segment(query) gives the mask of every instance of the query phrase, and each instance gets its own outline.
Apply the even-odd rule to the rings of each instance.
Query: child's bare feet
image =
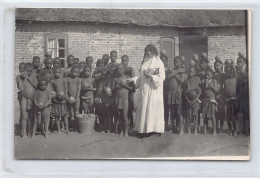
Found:
[[[69,130],[65,130],[64,132],[68,134],[70,133]]]
[[[188,134],[191,134],[191,131],[189,127],[188,132]]]
[[[125,135],[125,137],[128,137],[128,132],[126,132]]]
[[[204,134],[207,135],[207,130],[205,126],[204,130]]]
[[[234,136],[237,136],[237,132],[235,130],[234,132]]]
[[[197,135],[197,128],[195,128],[194,134]]]

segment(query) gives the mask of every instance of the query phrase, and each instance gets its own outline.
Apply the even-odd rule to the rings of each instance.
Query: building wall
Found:
[[[16,70],[20,61],[31,61],[33,56],[38,55],[42,60],[44,55],[44,34],[53,32],[64,33],[68,35],[68,53],[78,57],[81,61],[85,60],[86,56],[92,56],[94,59],[94,66],[97,59],[101,58],[104,53],[109,54],[110,51],[115,50],[118,52],[118,62],[120,62],[120,58],[123,54],[127,54],[130,60],[129,65],[133,67],[137,70],[139,69],[144,53],[144,49],[147,44],[154,43],[159,50],[160,44],[160,37],[171,37],[175,39],[175,55],[179,54],[178,42],[179,34],[176,29],[155,27],[144,27],[120,25],[93,24],[75,23],[56,23],[56,24],[45,22],[47,23],[16,23],[15,43],[15,50]]]
[[[120,58],[123,54],[127,54],[130,60],[129,64],[138,72],[144,53],[144,49],[147,44],[152,43],[156,45],[159,50],[160,44],[160,37],[170,37],[175,39],[175,56],[179,55],[179,35],[194,34],[204,35],[208,37],[208,56],[212,65],[215,57],[218,54],[223,60],[228,58],[235,60],[239,51],[245,54],[246,52],[246,47],[245,28],[241,27],[228,27],[206,28],[187,28],[183,29],[160,27],[145,27],[125,25],[93,24],[95,23],[61,22],[46,22],[42,23],[36,22],[22,22],[20,21],[16,22],[15,43],[15,62],[16,72],[18,72],[18,66],[21,61],[25,62],[32,61],[33,56],[38,55],[42,60],[44,56],[44,34],[57,32],[60,33],[64,33],[68,35],[68,53],[78,57],[81,61],[85,60],[86,56],[93,56],[94,60],[94,66],[97,59],[101,58],[104,53],[108,53],[112,50],[118,51],[118,62],[120,62]]]

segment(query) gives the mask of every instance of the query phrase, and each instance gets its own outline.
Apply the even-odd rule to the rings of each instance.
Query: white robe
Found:
[[[165,78],[165,71],[164,66],[161,60],[157,55],[152,58],[148,59],[146,58],[142,64],[139,76],[134,78],[137,88],[139,88],[139,92],[137,102],[136,114],[135,125],[135,130],[140,133],[148,133],[152,132],[163,133],[164,131],[164,114],[163,91],[163,82]],[[152,79],[147,79],[143,74],[144,69],[159,69],[159,73],[155,75],[152,75]]]

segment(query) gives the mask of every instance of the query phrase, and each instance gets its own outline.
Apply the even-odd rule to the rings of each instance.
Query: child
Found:
[[[104,68],[101,71],[101,76],[100,78],[95,80],[95,81],[97,88],[95,98],[95,105],[96,113],[98,116],[101,128],[102,129],[104,130],[106,118],[107,117],[106,106],[104,102],[105,95],[105,90],[104,90],[106,82],[107,70],[108,69]],[[112,123],[108,123],[109,125],[109,129],[112,133]]]
[[[164,65],[165,69],[165,79],[163,83],[163,88],[164,104],[164,116],[165,126],[165,130],[168,130],[169,112],[169,108],[168,103],[167,97],[168,99],[167,93],[168,95],[168,76],[170,72],[170,69],[167,54],[166,56],[166,51],[164,50],[160,52],[160,57]]]
[[[214,65],[215,74],[214,78],[219,86],[219,91],[216,95],[216,100],[218,104],[217,108],[216,115],[217,128],[219,128],[219,132],[221,132],[223,131],[223,127],[225,118],[225,100],[223,96],[223,71],[223,67],[221,59],[218,55],[217,57],[216,55]]]
[[[74,64],[79,64],[79,58],[74,58]]]
[[[93,58],[91,56],[87,56],[89,57],[86,57],[86,66],[90,67],[92,71]]]
[[[52,79],[52,75],[50,71],[46,69],[42,70],[41,76],[45,78],[47,81],[47,86],[46,90],[47,90],[51,93],[51,97],[54,98],[56,94],[53,90],[53,88],[51,82],[53,78]],[[51,118],[52,103],[51,103],[48,108],[48,116],[51,120],[50,122],[51,124],[51,128],[53,131],[53,129],[55,122],[55,118],[52,117],[52,120]],[[50,134],[52,134],[49,131],[47,132]],[[54,73],[53,74],[54,76]]]
[[[22,119],[22,123],[21,136],[24,137],[26,136],[27,126],[27,124],[30,125],[31,118],[33,117],[33,112],[32,103],[36,88],[37,88],[37,79],[35,75],[32,75],[33,69],[33,64],[31,63],[26,63],[25,66],[25,70],[26,72],[24,76],[24,80],[21,86],[20,85],[21,95],[21,103]]]
[[[84,69],[83,78],[81,82],[81,87],[82,85],[81,92],[81,102],[84,113],[94,113],[93,103],[94,101],[94,97],[93,92],[96,91],[96,87],[95,89],[93,86],[95,79],[91,77],[91,68],[90,66],[86,66]]]
[[[67,100],[66,95],[67,91],[66,78],[63,78],[61,72],[61,67],[59,66],[55,66],[54,69],[54,74],[55,78],[51,82],[53,89],[56,93],[56,95],[53,99],[53,103],[52,108],[51,115],[55,118],[58,131],[58,133],[61,133],[61,128],[60,130],[61,123],[59,122],[63,120],[65,124],[65,133],[69,133],[69,128],[67,114]]]
[[[189,78],[186,81],[184,85],[184,93],[187,103],[186,101],[187,105],[186,107],[188,110],[188,116],[187,120],[188,128],[188,133],[190,133],[191,126],[190,125],[190,120],[193,119],[194,121],[195,131],[194,129],[194,134],[197,135],[198,119],[198,113],[200,102],[199,98],[202,92],[200,87],[201,83],[200,79],[197,75],[196,77],[196,68],[194,67],[190,67],[188,71]]]
[[[181,87],[183,83],[186,78],[186,74],[185,72],[181,72],[180,74],[179,70],[181,70],[182,64],[181,58],[178,56],[174,58],[174,65],[176,67],[172,70],[168,76],[169,79],[168,84],[168,95],[167,93],[168,99],[168,105],[170,109],[170,113],[172,126],[172,132],[174,129],[174,114],[178,115],[177,116],[177,120],[176,122],[178,130],[179,128],[179,133],[180,135],[183,134],[183,118],[181,113],[182,95],[182,89]]]
[[[47,79],[41,78],[39,82],[38,87],[36,91],[34,96],[35,114],[33,128],[32,133],[32,137],[34,137],[36,130],[38,122],[38,115],[40,115],[42,120],[43,126],[44,130],[43,128],[44,137],[46,138],[48,134],[49,119],[49,106],[51,102],[51,93],[48,89],[47,91],[47,86],[48,84]]]
[[[39,75],[40,74],[41,68],[40,57],[38,56],[34,56],[33,59],[33,72],[35,75]]]
[[[80,101],[81,79],[80,81],[79,74],[79,67],[75,65],[74,65],[71,70],[71,74],[67,79],[67,86],[68,90],[67,94],[69,110],[70,114],[70,118],[72,123],[74,132],[77,130],[76,125],[77,124],[75,118],[76,114],[78,114],[79,113]]]
[[[110,66],[113,65],[117,65],[117,61],[116,63],[117,57],[117,51],[113,50],[115,51],[111,51],[110,53],[110,57],[111,61],[108,65],[107,63],[108,70],[110,70]]]
[[[213,135],[216,135],[216,125],[215,112],[217,109],[216,94],[217,94],[219,90],[219,86],[217,82],[213,77],[214,77],[214,72],[212,69],[208,68],[207,68],[205,72],[206,72],[206,78],[204,83],[203,81],[203,107],[202,105],[203,110],[204,128],[204,134],[207,134],[207,127],[208,127],[207,123],[208,119],[211,119],[212,121],[213,131]]]
[[[223,90],[223,94],[226,99],[225,108],[225,116],[228,123],[229,129],[231,135],[236,136],[237,134],[236,122],[237,120],[236,119],[238,107],[237,106],[237,92],[236,88],[237,84],[237,76],[236,72],[235,67],[232,60],[228,59],[225,62],[223,82],[224,87]]]
[[[69,55],[67,58],[67,62],[68,66],[64,71],[64,77],[68,77],[71,71],[71,69],[74,63],[74,56],[73,55]]]
[[[109,62],[109,55],[107,54],[103,54],[102,59],[104,62],[104,66],[107,66]]]
[[[128,109],[128,117],[130,121],[130,127],[132,130],[133,126],[133,118],[134,102],[134,96],[135,88],[134,83],[131,83],[131,87],[132,89],[127,93],[129,93],[128,100],[129,101],[128,106],[129,106]],[[121,62],[123,66],[124,71],[124,75],[129,78],[133,78],[134,76],[134,72],[133,68],[128,66],[129,61],[129,57],[127,55],[123,55],[121,58]]]
[[[239,112],[243,114],[243,118],[244,126],[243,131],[245,135],[249,135],[249,91],[248,74],[248,70],[247,66],[246,59],[240,52],[239,55],[237,59],[237,64],[236,68],[237,76],[237,96],[239,107]]]
[[[87,64],[83,61],[82,60],[79,64],[80,75],[81,74],[82,75],[85,67],[86,65]]]
[[[123,64],[120,64],[118,65],[116,70],[117,76],[115,79],[115,84],[114,88],[115,94],[115,103],[117,111],[118,118],[119,124],[119,129],[123,135],[127,137],[128,135],[128,100],[129,90],[132,90],[132,88],[128,86],[125,82],[127,78],[124,74]]]
[[[104,60],[100,59],[98,59],[96,64],[96,68],[93,73],[92,76],[95,80],[99,80],[101,76],[101,72],[104,67]]]
[[[116,72],[117,64],[113,63],[111,63],[109,73],[107,76],[106,81],[105,88],[105,92],[106,94],[104,98],[104,102],[106,106],[107,120],[106,119],[105,124],[104,128],[106,133],[108,130],[112,131],[111,129],[113,128],[116,134],[117,132],[117,121],[116,112],[114,92],[112,92],[114,89],[115,80],[115,76]],[[113,120],[114,117],[114,122]]]
[[[53,68],[52,69],[53,62],[51,58],[46,58],[45,61],[45,66],[44,70],[47,70],[51,75],[51,79],[55,78],[54,77]]]
[[[58,66],[61,67],[61,59],[59,57],[55,57],[53,60],[53,68],[58,67]]]
[[[21,73],[16,76],[16,81],[18,90],[17,97],[19,104],[20,111],[19,124],[19,128],[21,128],[22,120],[22,116],[21,103],[22,95],[21,91],[23,88],[23,84],[25,77],[25,64],[26,63],[23,62],[19,63],[19,72]]]

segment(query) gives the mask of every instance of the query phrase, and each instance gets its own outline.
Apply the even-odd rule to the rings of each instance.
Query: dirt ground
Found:
[[[131,130],[129,138],[123,137],[115,134],[96,132],[90,135],[77,133],[64,134],[52,133],[46,140],[41,134],[33,138],[22,138],[16,134],[14,138],[14,155],[16,159],[90,159],[123,158],[149,158],[182,157],[218,156],[249,156],[249,137],[242,135],[238,135],[236,138],[231,136],[226,133],[222,133],[215,136],[199,134],[198,135],[190,134],[179,135],[168,132],[164,133],[161,137],[154,135],[143,137],[132,131]],[[19,113],[15,111],[16,115],[15,123],[17,127]]]

